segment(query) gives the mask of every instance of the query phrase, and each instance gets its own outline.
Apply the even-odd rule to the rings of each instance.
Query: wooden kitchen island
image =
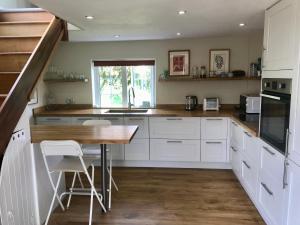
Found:
[[[31,125],[31,143],[39,143],[45,140],[73,140],[79,143],[84,144],[99,144],[101,151],[101,179],[102,189],[103,203],[106,209],[108,209],[108,199],[107,195],[108,185],[108,180],[107,163],[106,144],[129,144],[136,133],[138,129],[138,126],[94,126],[72,125]],[[100,150],[99,153],[100,156]]]

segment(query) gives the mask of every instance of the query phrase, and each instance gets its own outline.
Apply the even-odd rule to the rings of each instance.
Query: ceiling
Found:
[[[71,41],[109,41],[132,40],[144,40],[163,39],[193,37],[199,37],[218,36],[250,32],[263,28],[264,10],[279,0],[74,0],[30,0],[39,7],[47,10],[62,18],[81,29],[80,31],[72,30],[69,35]],[[178,15],[178,10],[186,10],[186,15]],[[88,20],[84,17],[90,15],[94,16],[94,20]],[[240,23],[246,23],[244,27],[239,26]],[[180,37],[176,34],[180,32]],[[114,36],[119,34],[119,38]]]

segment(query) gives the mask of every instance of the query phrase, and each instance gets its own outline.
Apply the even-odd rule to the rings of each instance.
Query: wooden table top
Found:
[[[31,125],[31,143],[39,143],[45,140],[74,140],[82,144],[129,144],[132,139],[137,131],[139,126],[114,126],[116,125],[108,126],[94,126],[72,125]]]

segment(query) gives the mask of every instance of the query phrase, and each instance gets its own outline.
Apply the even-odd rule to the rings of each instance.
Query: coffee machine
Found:
[[[190,111],[195,110],[197,108],[198,104],[198,100],[196,96],[195,96],[190,95],[186,96],[185,106],[185,110]]]

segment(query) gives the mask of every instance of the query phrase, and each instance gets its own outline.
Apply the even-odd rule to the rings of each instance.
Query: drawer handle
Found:
[[[178,120],[182,120],[182,118],[167,118],[167,120],[172,121]]]
[[[237,148],[236,150],[232,145],[231,147],[234,152],[238,152]]]
[[[45,120],[50,121],[60,121],[62,119],[58,118],[48,118]]]
[[[220,118],[209,118],[205,120],[214,121],[222,121],[224,119]]]
[[[182,143],[183,143],[183,141],[177,140],[168,140],[167,143],[179,143],[177,144]]]
[[[243,161],[244,165],[249,169],[251,169],[251,168],[247,163],[246,161]]]
[[[206,144],[222,144],[222,142],[217,142],[207,141]]]
[[[238,124],[232,121],[232,124],[237,127],[238,127]]]
[[[79,118],[76,120],[81,121],[92,120],[92,118]]]
[[[130,121],[143,121],[145,119],[141,118],[129,118]]]
[[[262,187],[264,188],[269,195],[273,196],[273,192],[269,189],[265,183],[261,182]]]
[[[263,145],[263,149],[269,153],[270,155],[274,156],[276,154],[273,152],[268,148],[264,146]]]
[[[248,132],[244,131],[244,132],[248,137],[252,138],[252,137]]]
[[[120,119],[116,118],[103,118],[105,120],[107,120],[116,121]]]

